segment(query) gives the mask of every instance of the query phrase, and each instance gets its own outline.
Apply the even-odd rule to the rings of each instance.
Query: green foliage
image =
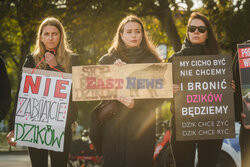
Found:
[[[201,9],[202,12],[208,16],[214,28],[219,41],[220,47],[228,52],[234,53],[236,50],[236,45],[237,43],[241,43],[249,39],[250,39],[250,34],[249,30],[250,26],[250,1],[234,0],[203,0],[204,6],[205,7]]]
[[[171,101],[165,101],[161,107],[161,113],[162,111],[161,116],[163,120],[170,120],[172,116],[171,109],[170,111]]]
[[[36,32],[41,21],[48,16],[54,16],[61,20],[69,37],[72,50],[81,56],[82,65],[96,64],[99,58],[106,53],[116,32],[118,25],[122,18],[129,14],[135,14],[143,19],[146,29],[153,40],[154,44],[165,43],[168,45],[168,57],[174,53],[174,49],[178,48],[185,37],[187,20],[190,15],[193,4],[193,0],[182,0],[177,2],[174,0],[129,0],[125,1],[121,0],[71,0],[54,0],[50,1],[44,0],[23,0],[21,1],[11,0],[0,1],[0,55],[4,58],[7,63],[7,67],[12,86],[12,98],[13,103],[18,83],[17,78],[19,72],[26,55],[33,50],[36,37]],[[244,41],[250,38],[250,1],[246,0],[203,0],[204,6],[197,10],[207,15],[213,26],[222,49],[227,52],[234,52],[236,48],[236,44]],[[78,102],[80,124],[87,128],[89,121],[89,114],[93,109],[97,102]],[[169,102],[162,105],[163,117],[168,120],[171,115],[169,108]],[[173,25],[168,22],[172,17]],[[170,28],[177,28],[176,32]],[[184,4],[185,8],[180,5]]]

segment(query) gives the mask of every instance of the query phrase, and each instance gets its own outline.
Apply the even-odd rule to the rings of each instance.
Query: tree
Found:
[[[250,39],[250,31],[249,33],[250,25],[250,3],[249,1],[233,0],[221,0],[217,1],[213,0],[212,1],[208,0],[203,0],[204,6],[202,10],[203,13],[208,16],[211,22],[215,29],[221,49],[225,51],[233,54],[236,50],[237,43],[241,43],[246,40]]]
[[[14,101],[17,86],[18,82],[17,83],[18,77],[19,71],[21,71],[22,65],[24,61],[27,54],[30,53],[30,49],[34,43],[36,38],[36,32],[42,18],[51,14],[54,10],[58,10],[57,8],[56,1],[47,1],[39,0],[35,1],[31,0],[6,0],[0,2],[1,11],[0,12],[0,31],[1,29],[0,38],[0,55],[5,59],[7,63],[7,67],[12,88],[12,101]],[[13,107],[13,102],[12,104],[11,111]]]
[[[146,26],[147,31],[150,33],[155,44],[163,43],[167,43],[171,51],[169,55],[175,51],[181,50],[181,40],[185,38],[187,21],[190,15],[193,4],[192,0],[180,0],[178,3],[174,0],[129,0],[125,1],[121,0],[76,0],[72,1],[68,0],[53,0],[49,1],[43,0],[6,0],[0,2],[0,55],[4,57],[7,62],[7,66],[14,92],[18,83],[16,75],[20,70],[26,55],[32,51],[36,38],[36,31],[42,19],[48,16],[56,16],[63,24],[70,40],[72,50],[80,55],[82,65],[96,64],[99,58],[106,53],[112,41],[119,23],[127,14],[135,14],[142,18]],[[202,0],[204,6],[197,10],[207,15],[212,24],[217,35],[220,46],[225,51],[230,52],[234,52],[236,48],[236,44],[244,41],[250,38],[250,16],[250,1],[232,0]],[[88,114],[93,109],[97,102],[78,102],[79,110],[79,119],[82,125],[87,126],[89,119]],[[183,8],[181,4],[187,6]]]

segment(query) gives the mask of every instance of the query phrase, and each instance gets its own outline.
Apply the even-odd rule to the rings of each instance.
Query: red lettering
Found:
[[[97,89],[105,89],[106,88],[104,84],[103,79],[97,79]]]
[[[115,84],[118,83],[118,87],[117,85],[116,89],[121,89],[124,88],[120,85],[124,83],[124,80],[122,79],[115,79]]]
[[[246,58],[244,59],[240,59],[239,62],[240,68],[249,68],[250,66],[250,58]]]
[[[96,78],[94,77],[87,77],[87,87],[85,88],[90,89],[96,89],[96,84],[95,86]]]
[[[61,93],[61,90],[65,90],[66,87],[62,85],[69,85],[69,81],[63,80],[58,80],[57,79],[56,84],[55,90],[54,97],[60,98],[64,98],[64,100],[67,96],[67,94],[65,93]]]
[[[114,87],[114,83],[113,85],[114,79],[110,78],[106,80],[106,85],[107,83],[106,88],[107,89],[113,89]]]
[[[50,86],[51,79],[49,78],[46,79],[46,80],[44,92],[44,96],[48,96],[48,94]]]
[[[24,89],[23,91],[24,93],[28,93],[29,89],[30,86],[31,88],[31,90],[33,94],[38,94],[39,89],[41,80],[41,77],[37,76],[39,77],[36,77],[36,80],[35,85],[32,78],[32,76],[28,76],[28,74],[25,79]]]
[[[124,80],[122,79],[114,79],[110,78],[106,80],[106,81],[102,79],[97,79],[96,81],[96,77],[87,77],[87,84],[86,88],[89,89],[114,89],[114,87],[117,89],[121,89],[123,88],[122,85],[124,82]],[[115,80],[115,84],[119,84],[115,87],[114,82]]]
[[[243,48],[239,50],[239,54],[240,52],[239,57],[242,58],[250,57],[250,47],[246,48]]]

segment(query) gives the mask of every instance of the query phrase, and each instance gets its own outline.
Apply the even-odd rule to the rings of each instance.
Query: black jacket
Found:
[[[103,138],[102,147],[104,162],[104,167],[153,167],[153,156],[155,144],[155,118],[156,120],[154,109],[159,106],[164,100],[144,99],[142,100],[135,100],[135,104],[134,108],[130,109],[126,107],[120,103],[118,105],[119,109],[118,114],[109,120],[104,123],[103,128]],[[113,64],[115,60],[120,59],[124,61],[120,55],[116,53],[109,55],[107,54],[102,57],[99,62],[101,64]],[[146,54],[141,58],[136,59],[133,63],[156,63],[160,61],[153,55],[151,54]]]
[[[66,123],[65,133],[67,134],[67,132],[71,132],[71,125],[75,120],[76,122],[78,114],[77,111],[77,107],[75,103],[73,102],[72,101],[72,92],[70,97],[69,104],[69,108]],[[17,105],[18,95],[19,94],[21,78],[22,78],[21,73],[19,76],[19,82],[17,91],[16,96],[16,97],[12,114],[10,122],[9,129],[10,131],[14,129],[15,119],[16,109]],[[24,67],[31,68],[35,68],[36,64],[32,55],[28,55],[23,66]],[[60,65],[56,65],[55,68],[63,72],[65,71]],[[47,65],[46,70],[56,71],[48,66]]]
[[[7,73],[5,66],[5,64],[1,57],[0,58],[0,121],[4,119],[5,116],[9,110],[10,105],[11,101],[11,87]]]

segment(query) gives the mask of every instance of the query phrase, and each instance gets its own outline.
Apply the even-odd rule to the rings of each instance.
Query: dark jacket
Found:
[[[236,121],[240,122],[241,120],[241,114],[243,111],[243,105],[242,100],[241,87],[240,72],[239,68],[238,53],[237,51],[234,57],[233,64],[233,79],[235,82],[235,88],[234,99],[235,113],[235,117]],[[249,40],[242,44],[250,44],[250,40]],[[244,68],[242,72],[244,72],[245,69]]]
[[[75,121],[76,121],[78,115],[77,111],[77,107],[75,103],[73,102],[72,101],[72,92],[70,97],[69,104],[69,108],[66,123],[65,133],[67,134],[68,132],[71,133],[71,124]],[[15,120],[15,116],[17,104],[18,96],[20,88],[20,84],[22,77],[20,73],[19,78],[19,82],[15,100],[14,107],[11,118],[10,123],[9,129],[10,131],[14,129]],[[32,55],[28,55],[24,63],[23,67],[31,68],[35,68],[36,66],[36,64]],[[60,65],[56,65],[55,68],[63,72],[65,71]],[[56,71],[48,66],[47,65],[46,70]]]
[[[4,119],[5,116],[9,110],[10,105],[11,101],[11,87],[7,73],[5,66],[5,64],[1,57],[0,58],[0,121]]]
[[[144,99],[142,100],[135,100],[135,104],[134,108],[130,109],[120,103],[118,105],[119,109],[118,114],[109,120],[104,123],[103,128],[103,138],[102,147],[104,162],[104,167],[153,167],[153,156],[155,144],[155,118],[156,120],[154,109],[159,106],[164,100]],[[123,61],[128,62],[121,57],[118,53],[113,53],[110,55],[107,54],[100,58],[99,64],[113,64],[115,60],[120,59]],[[133,63],[155,63],[159,62],[157,58],[151,54],[147,54],[141,58],[133,60]]]

